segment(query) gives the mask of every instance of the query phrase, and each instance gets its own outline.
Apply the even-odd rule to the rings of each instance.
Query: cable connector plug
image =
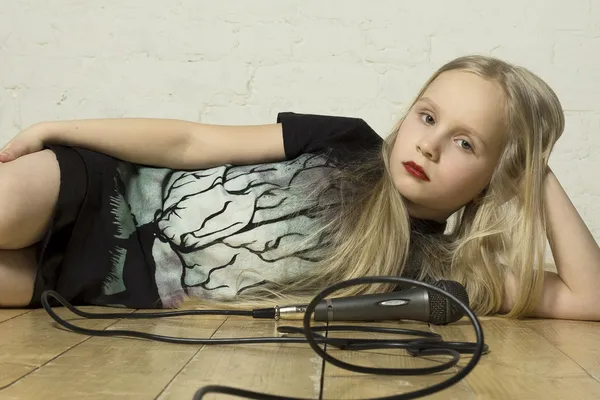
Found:
[[[252,311],[252,317],[258,319],[278,319],[277,316],[277,307],[274,308],[272,307],[268,308],[254,309]]]
[[[275,309],[275,319],[277,320],[281,319],[288,320],[300,320],[304,318],[305,313],[307,309],[307,305],[295,305],[291,306],[286,306],[282,307],[276,306]]]
[[[303,319],[307,308],[305,305],[291,306],[287,306],[281,307],[277,305],[273,308],[252,309],[252,317],[260,319],[273,319],[278,320],[282,319],[291,320],[299,320]]]

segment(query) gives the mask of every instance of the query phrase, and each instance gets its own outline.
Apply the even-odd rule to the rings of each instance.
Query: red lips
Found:
[[[422,166],[419,165],[412,161],[410,161],[403,163],[403,164],[406,170],[412,175],[420,179],[425,181],[429,181],[430,180],[428,176],[426,174]]]

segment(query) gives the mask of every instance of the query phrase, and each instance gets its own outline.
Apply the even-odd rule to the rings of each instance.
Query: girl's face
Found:
[[[499,85],[472,73],[460,71],[447,71],[438,76],[409,111],[399,130],[392,152],[390,163],[393,180],[396,188],[406,200],[410,215],[415,217],[442,221],[479,195],[488,184],[501,155],[506,141],[503,116],[505,98]],[[420,165],[423,173],[413,173]]]

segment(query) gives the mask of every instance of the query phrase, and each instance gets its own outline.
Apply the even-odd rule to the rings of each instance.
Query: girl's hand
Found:
[[[0,163],[4,163],[12,161],[22,156],[42,150],[44,145],[44,141],[48,130],[46,126],[42,123],[36,124],[22,131],[6,144],[0,151]]]

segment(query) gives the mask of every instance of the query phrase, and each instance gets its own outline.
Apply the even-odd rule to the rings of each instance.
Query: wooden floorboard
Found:
[[[591,376],[600,383],[600,324],[591,322],[544,320],[527,320],[522,323],[528,326],[542,336],[575,362]]]
[[[220,345],[174,344],[120,337],[92,337],[67,331],[57,326],[43,310],[0,310],[0,399],[191,399],[196,391],[203,386],[219,384],[277,395],[318,399],[321,388],[323,361],[306,343],[290,344],[252,344]],[[448,389],[427,398],[439,399],[600,399],[600,323],[534,319],[518,321],[487,317],[481,319],[489,352],[466,378]],[[256,320],[240,317],[201,316],[143,320],[118,319],[100,320],[83,320],[58,307],[60,315],[83,327],[108,330],[127,329],[180,337],[278,337],[277,325],[301,326],[301,321]],[[362,399],[404,393],[429,386],[448,378],[468,362],[470,356],[464,356],[459,365],[445,372],[426,376],[379,376],[351,372],[326,363],[324,370],[323,399]],[[328,352],[344,362],[375,367],[418,367],[431,366],[448,359],[444,357],[410,357],[402,350],[346,351],[329,347]],[[474,340],[473,329],[466,319],[446,326],[430,326],[426,324],[402,322],[364,325],[430,330],[441,334],[445,340]],[[330,333],[329,337],[391,337],[383,334]],[[87,307],[83,309],[102,312],[125,311],[106,308]],[[231,399],[233,396],[209,396],[204,399]]]
[[[343,369],[328,363],[325,368],[324,393],[324,398],[349,399],[360,399],[389,396],[419,390],[443,381],[458,373],[456,366],[443,372],[431,375],[415,376],[404,375],[398,376],[387,376],[353,372]],[[350,351],[331,348],[327,352],[339,360],[355,365],[376,368],[398,368],[409,369],[435,366],[447,361],[449,357],[440,356],[423,358],[408,355],[404,349],[380,349],[364,351]],[[459,383],[439,393],[426,397],[432,399],[470,399],[470,389],[463,384]],[[432,332],[427,323],[418,323],[400,322],[398,323],[360,323],[360,325],[375,327],[379,326]],[[345,333],[331,332],[328,337],[339,337],[417,339],[415,336],[366,333]]]
[[[0,323],[1,323],[27,313],[31,311],[29,310],[15,309],[0,309]]]
[[[268,343],[266,344],[241,344],[222,346],[205,345],[169,385],[158,399],[191,399],[197,390],[206,385],[224,385],[282,396],[295,396],[309,398],[318,398],[322,361],[310,348],[307,343],[296,343],[286,344]],[[276,328],[280,325],[302,326],[300,321],[282,321],[278,324],[272,321],[251,319],[240,317],[231,317],[214,333],[213,338],[270,337],[281,337]],[[231,396],[212,395],[208,399],[220,399],[231,398]]]
[[[87,340],[88,336],[78,334],[57,327],[44,310],[42,309],[26,313],[0,323],[0,389],[8,386],[60,356],[66,354],[68,350]],[[104,329],[117,321],[113,320],[81,320],[77,317],[74,321],[78,321],[82,327],[93,329]],[[57,309],[57,315],[66,318],[72,318],[73,314],[63,309]],[[90,311],[106,312],[115,311],[107,308],[86,308]]]
[[[479,364],[465,379],[475,398],[512,399],[600,399],[600,384],[592,378],[583,368],[532,327],[531,322],[510,320],[501,318],[482,318],[485,340],[491,351],[482,358]],[[433,328],[445,337],[460,340],[474,340],[475,335],[472,327],[466,323],[461,323]],[[563,321],[547,321],[551,324],[559,324]],[[576,338],[572,337],[573,345],[578,346]],[[600,338],[596,338],[596,348],[600,343]],[[599,334],[600,324],[595,324]],[[460,364],[464,365],[469,359],[465,359]],[[582,327],[588,323],[581,322]]]
[[[58,357],[40,366],[35,372],[20,379],[0,393],[3,398],[68,398],[118,398],[141,399],[155,398],[192,357],[199,351],[201,345],[172,344],[132,338],[114,337],[91,337],[76,335],[79,341]],[[182,317],[159,320],[125,320],[113,321],[108,330],[134,330],[168,336],[210,337],[223,322],[225,317],[201,317],[194,320]]]

